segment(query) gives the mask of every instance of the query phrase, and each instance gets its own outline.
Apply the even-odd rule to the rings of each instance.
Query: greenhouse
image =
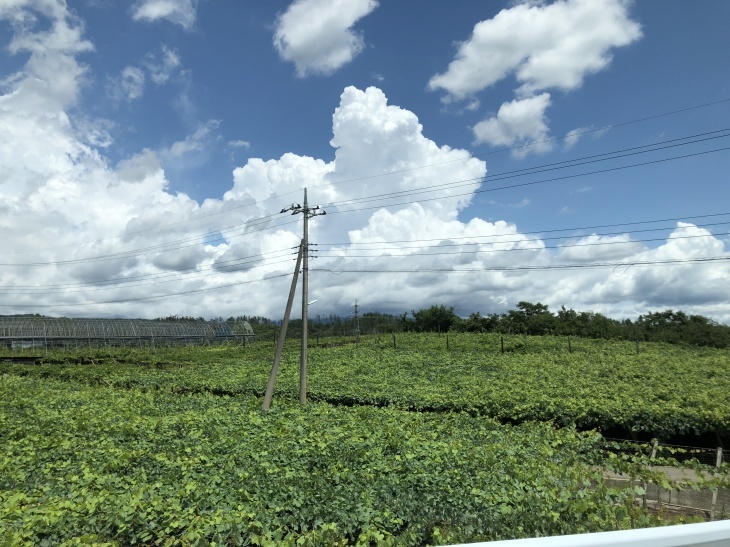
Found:
[[[100,347],[116,346],[149,347],[181,345],[226,343],[247,344],[255,334],[247,321],[200,320],[186,319],[176,320],[113,319],[85,318],[55,318],[32,316],[0,316],[0,344],[10,349]]]

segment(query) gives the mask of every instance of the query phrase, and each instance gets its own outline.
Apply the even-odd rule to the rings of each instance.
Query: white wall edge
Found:
[[[702,523],[597,533],[497,541],[455,545],[451,547],[730,547],[730,520]]]

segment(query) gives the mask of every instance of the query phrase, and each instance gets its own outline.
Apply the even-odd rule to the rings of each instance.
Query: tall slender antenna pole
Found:
[[[299,272],[302,260],[304,245],[304,240],[302,240],[299,247],[299,251],[293,277],[284,317],[280,331],[275,355],[272,368],[266,390],[263,404],[262,406],[263,410],[269,410],[272,402],[277,374],[285,341],[287,328],[295,294]]]
[[[307,401],[307,378],[306,374],[307,364],[308,334],[308,265],[309,251],[308,228],[309,211],[307,195],[307,189],[304,187],[304,200],[303,231],[303,272],[302,309],[302,337],[301,348],[300,371],[300,404],[304,405]]]

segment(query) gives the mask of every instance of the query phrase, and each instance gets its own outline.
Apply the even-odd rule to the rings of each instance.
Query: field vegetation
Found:
[[[362,314],[356,319],[353,315],[343,318],[338,315],[314,316],[310,324],[311,334],[323,336],[350,334],[359,329],[363,333],[435,332],[439,333],[458,332],[511,334],[570,336],[586,338],[661,342],[684,345],[730,348],[730,326],[721,324],[709,318],[671,309],[643,314],[634,319],[614,319],[592,311],[579,311],[562,307],[556,312],[551,311],[547,305],[522,301],[514,309],[501,314],[493,313],[483,315],[477,311],[464,318],[457,316],[453,307],[437,305],[396,315],[368,312]],[[243,316],[236,319],[248,320],[254,326],[257,333],[266,339],[278,330],[278,324],[268,318],[253,316]],[[290,332],[297,337],[301,334],[301,321],[293,320],[290,324]],[[165,319],[180,319],[172,316]],[[228,321],[236,320],[232,316]]]
[[[47,545],[92,543],[114,545],[282,545],[424,545],[584,532],[663,524],[667,520],[636,503],[643,480],[668,481],[646,467],[647,452],[622,453],[598,431],[612,431],[639,438],[668,438],[680,434],[726,439],[730,428],[730,361],[727,350],[641,343],[600,340],[567,338],[454,332],[442,335],[417,333],[322,340],[319,348],[314,337],[309,353],[309,405],[298,405],[298,340],[287,343],[272,410],[259,410],[274,351],[272,340],[262,340],[247,347],[117,348],[56,352],[39,349],[0,353],[0,357],[27,357],[39,364],[0,363],[0,545]],[[604,479],[606,471],[624,472],[640,481],[616,488]]]

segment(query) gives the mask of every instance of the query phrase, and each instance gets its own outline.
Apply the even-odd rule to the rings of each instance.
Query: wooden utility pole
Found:
[[[272,368],[266,390],[263,404],[262,406],[263,410],[269,410],[272,401],[277,374],[285,341],[287,328],[293,302],[304,249],[304,240],[302,240],[299,247],[299,250],[293,277],[285,313],[283,322],[280,331]]]

